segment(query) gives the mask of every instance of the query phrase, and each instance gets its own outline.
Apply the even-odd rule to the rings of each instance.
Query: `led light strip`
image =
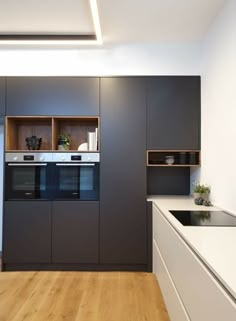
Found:
[[[99,15],[98,11],[97,0],[89,0],[93,23],[95,31],[95,35],[81,35],[67,34],[63,35],[43,34],[0,34],[0,45],[100,45],[103,43]]]
[[[90,5],[92,16],[94,27],[95,28],[96,40],[97,44],[101,44],[103,43],[102,36],[101,28],[100,23],[99,15],[98,11],[97,0],[90,0]]]

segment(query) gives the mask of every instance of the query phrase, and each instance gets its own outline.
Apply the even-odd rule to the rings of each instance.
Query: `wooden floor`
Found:
[[[149,273],[117,272],[5,272],[0,274],[0,321],[169,321],[168,315],[165,307],[159,287],[154,275]]]

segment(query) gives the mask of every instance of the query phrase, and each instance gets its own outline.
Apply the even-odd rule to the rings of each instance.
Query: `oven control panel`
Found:
[[[56,162],[96,162],[100,162],[100,153],[53,153],[53,161]]]
[[[53,160],[53,158],[52,153],[40,153],[28,152],[26,153],[6,153],[5,156],[5,161],[8,162],[23,162],[27,163],[34,162],[52,162]]]

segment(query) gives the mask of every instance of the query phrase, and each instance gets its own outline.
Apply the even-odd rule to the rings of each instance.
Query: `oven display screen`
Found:
[[[72,157],[71,155],[71,160],[74,161],[80,161],[81,160],[81,156],[79,155],[73,155]]]
[[[24,155],[24,159],[23,157],[24,161],[34,161],[34,155]]]

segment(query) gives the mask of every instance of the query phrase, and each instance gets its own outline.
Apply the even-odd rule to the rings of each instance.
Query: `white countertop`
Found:
[[[236,300],[236,227],[205,227],[203,226],[199,227],[183,226],[168,210],[220,210],[219,208],[213,207],[198,206],[194,204],[194,201],[192,197],[184,196],[149,196],[148,199],[154,202],[154,203],[183,238],[199,256],[209,268],[228,290]]]

